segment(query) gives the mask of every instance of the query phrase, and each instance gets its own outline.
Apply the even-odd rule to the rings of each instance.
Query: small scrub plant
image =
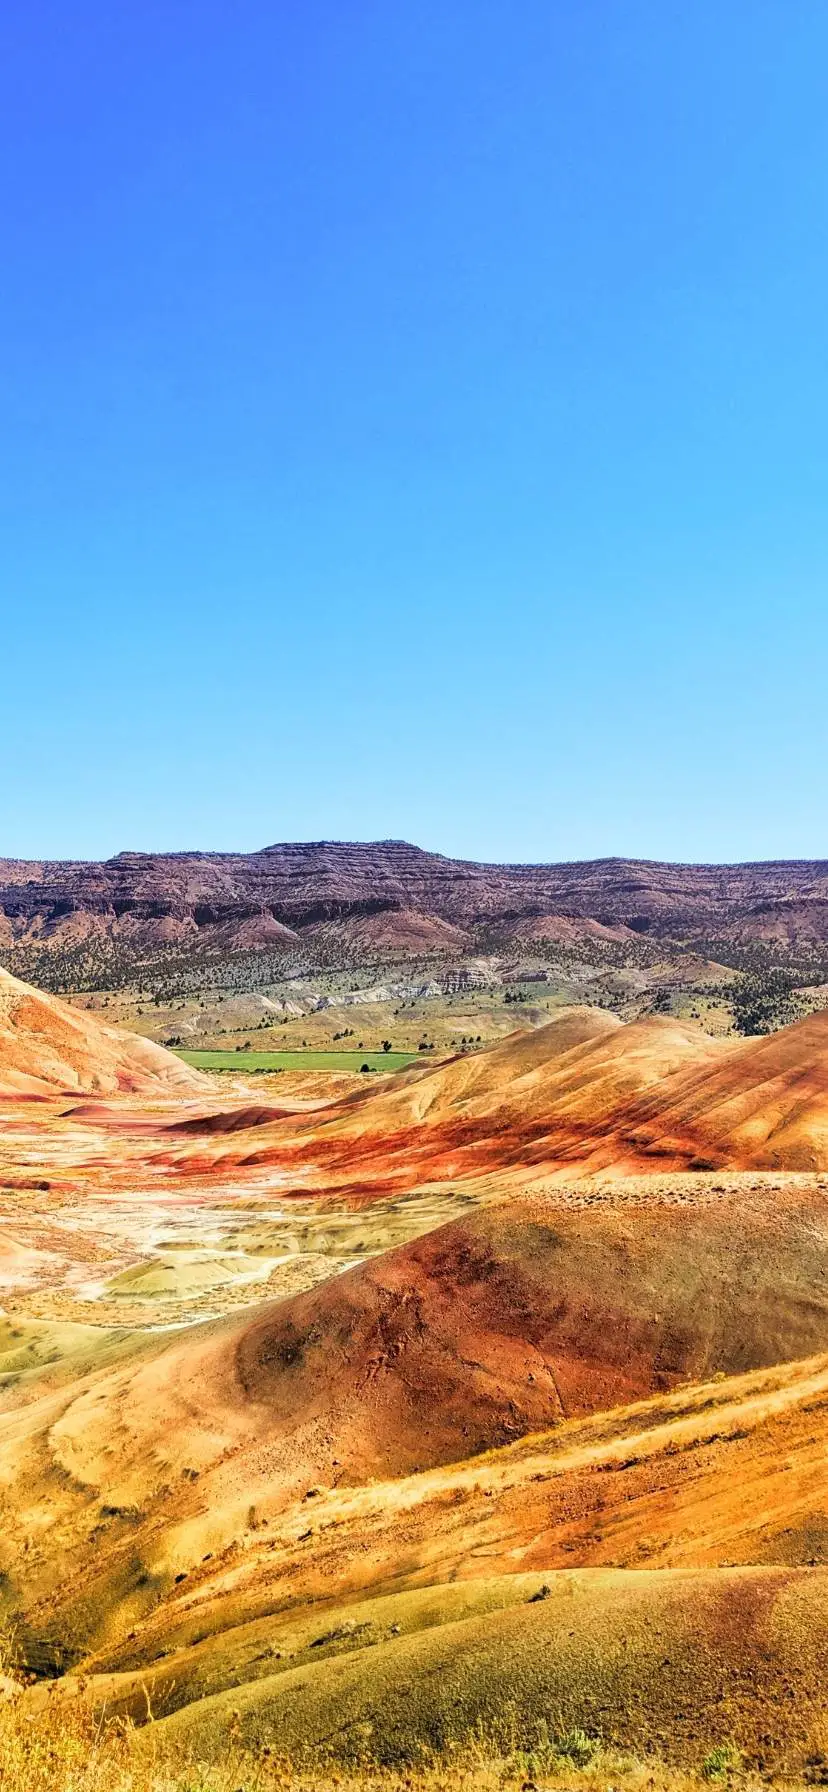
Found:
[[[515,1764],[523,1773],[529,1784],[534,1784],[540,1776],[554,1775],[569,1769],[585,1769],[593,1765],[602,1751],[601,1741],[577,1726],[557,1731],[551,1729],[545,1720],[540,1720],[528,1746],[511,1748],[512,1757]]]
[[[588,1734],[581,1728],[577,1726],[565,1731],[554,1739],[554,1750],[558,1757],[581,1769],[589,1766],[600,1752],[601,1745],[598,1739]]]
[[[741,1771],[743,1758],[741,1750],[730,1740],[713,1747],[703,1761],[701,1771],[704,1779],[711,1782],[728,1782]]]

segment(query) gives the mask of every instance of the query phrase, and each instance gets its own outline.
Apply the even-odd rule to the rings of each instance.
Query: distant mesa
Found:
[[[729,943],[743,950],[765,944],[780,952],[828,944],[828,861],[798,861],[735,865],[684,865],[617,859],[558,864],[490,864],[451,858],[401,841],[278,843],[248,854],[192,851],[162,854],[123,851],[105,863],[0,861],[0,949],[36,960],[94,945],[117,955],[120,963],[142,960],[148,953],[262,951],[318,962],[367,962],[380,948],[405,958],[429,952],[498,950],[533,941],[566,947],[585,942],[640,951],[657,940],[687,948]]]

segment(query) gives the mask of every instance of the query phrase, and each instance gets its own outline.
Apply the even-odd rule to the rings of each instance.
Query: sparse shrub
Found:
[[[564,1732],[554,1739],[554,1749],[557,1756],[577,1767],[588,1767],[600,1752],[601,1744],[598,1739],[589,1735],[582,1729],[576,1726]]]
[[[709,1781],[728,1781],[741,1770],[743,1758],[741,1750],[730,1740],[712,1747],[702,1763],[702,1776]]]
[[[555,1732],[544,1719],[540,1719],[533,1727],[531,1736],[519,1743],[515,1734],[510,1742],[504,1734],[499,1735],[499,1746],[510,1759],[511,1763],[529,1784],[534,1784],[539,1778],[555,1776],[573,1768],[583,1770],[593,1765],[602,1751],[601,1741],[577,1726]]]

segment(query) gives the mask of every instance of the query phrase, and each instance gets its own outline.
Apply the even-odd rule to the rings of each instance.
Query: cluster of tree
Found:
[[[668,1014],[672,1012],[672,991],[667,987],[662,986],[656,989],[650,1005],[652,1014]]]
[[[763,1035],[771,1033],[799,1019],[806,1011],[805,1003],[797,993],[794,980],[790,974],[777,968],[744,973],[733,988],[732,999],[733,1020],[736,1031],[744,1035]]]

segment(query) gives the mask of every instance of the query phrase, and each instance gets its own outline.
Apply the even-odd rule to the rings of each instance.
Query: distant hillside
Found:
[[[479,951],[525,951],[528,943],[610,945],[622,956],[649,944],[715,948],[734,957],[762,951],[803,962],[828,959],[828,861],[774,862],[724,866],[667,864],[619,859],[547,865],[491,865],[449,858],[398,842],[280,844],[249,854],[120,854],[104,863],[0,861],[0,956],[12,969],[32,973],[60,953],[67,962],[99,951],[126,968],[162,956],[266,951],[288,963],[363,963],[382,957],[459,957]]]

